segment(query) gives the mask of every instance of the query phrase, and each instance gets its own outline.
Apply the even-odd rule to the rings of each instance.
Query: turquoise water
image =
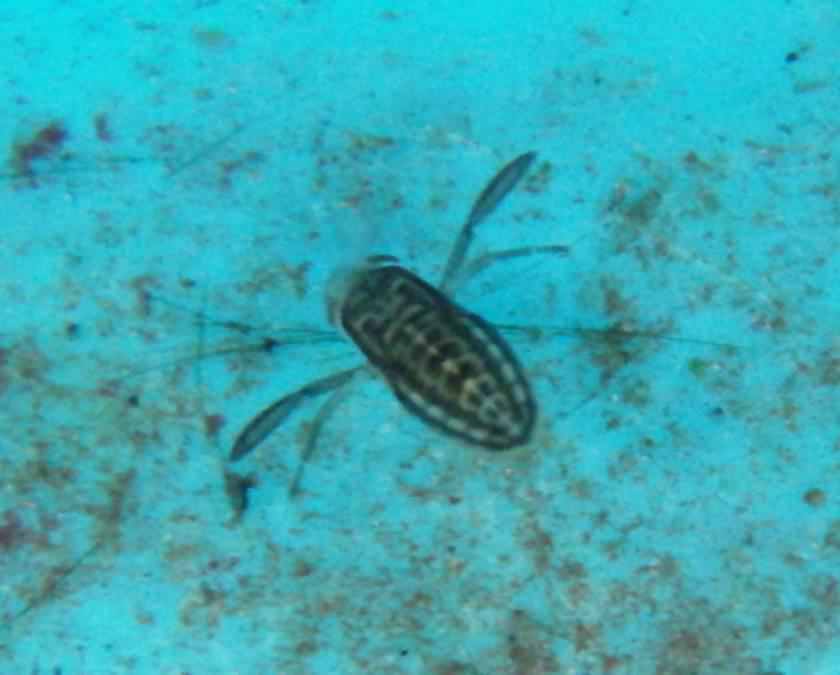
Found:
[[[42,0],[1,9],[4,170],[0,351],[0,673],[130,674],[747,675],[840,674],[840,426],[840,283],[840,4],[824,0],[712,2],[268,2],[74,3]],[[381,380],[360,378],[327,421],[294,498],[288,493],[319,403],[307,402],[247,458],[232,465],[226,460],[235,436],[261,408],[315,379],[363,362],[354,347],[332,331],[323,307],[331,273],[371,252],[392,254],[424,278],[436,281],[473,199],[503,163],[530,149],[540,153],[534,169],[478,232],[472,254],[527,245],[566,244],[570,253],[499,262],[458,289],[457,301],[494,323],[542,327],[509,338],[534,387],[541,414],[530,444],[495,454],[440,435],[403,411]]]

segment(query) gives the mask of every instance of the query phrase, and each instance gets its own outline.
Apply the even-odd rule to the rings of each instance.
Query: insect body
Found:
[[[372,367],[380,372],[405,408],[428,424],[448,434],[492,450],[505,450],[527,443],[532,435],[538,410],[528,382],[513,351],[490,323],[456,304],[449,296],[459,283],[497,261],[539,253],[566,254],[567,248],[555,245],[518,248],[486,254],[465,265],[466,255],[478,225],[488,217],[523,177],[535,159],[535,153],[525,153],[503,167],[478,196],[452,248],[438,288],[404,268],[392,256],[373,256],[360,266],[340,275],[327,300],[331,320],[342,328],[369,360],[367,364],[322,377],[275,401],[251,420],[237,437],[230,455],[234,462],[249,453],[276,428],[305,400],[332,392],[312,422],[304,450],[302,466],[314,450],[321,427],[340,401],[340,394],[359,372]],[[300,478],[300,470],[292,486],[293,494]]]
[[[342,327],[370,361],[384,376],[396,396],[408,410],[438,429],[490,449],[503,450],[527,443],[534,427],[536,407],[530,387],[514,354],[495,328],[480,317],[459,307],[444,294],[414,274],[395,264],[378,265],[374,262],[354,273],[337,317]]]

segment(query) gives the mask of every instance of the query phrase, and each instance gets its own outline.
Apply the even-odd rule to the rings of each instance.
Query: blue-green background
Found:
[[[0,5],[0,141],[5,159],[0,205],[0,673],[103,674],[744,675],[840,674],[840,313],[840,5],[834,0],[649,1],[247,2],[183,0],[137,3],[34,1]],[[226,456],[235,433],[263,406],[314,378],[361,361],[351,345],[331,337],[323,305],[330,272],[371,252],[391,253],[427,279],[436,280],[473,197],[503,163],[527,149],[540,152],[536,169],[479,232],[473,253],[529,244],[568,243],[569,256],[525,259],[491,268],[458,291],[458,301],[494,322],[552,326],[543,335],[511,338],[539,397],[541,416],[533,441],[521,450],[495,455],[440,436],[403,412],[381,381],[359,382],[327,425],[296,500],[287,491],[315,405],[307,405],[234,470],[257,479],[247,512],[237,520],[225,488]],[[51,123],[67,134],[21,172],[20,154]],[[302,342],[268,353],[246,348],[267,335]]]

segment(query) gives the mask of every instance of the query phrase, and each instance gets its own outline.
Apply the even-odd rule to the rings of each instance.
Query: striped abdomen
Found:
[[[363,267],[353,273],[349,281],[336,318],[373,365],[382,372],[397,397],[407,409],[432,426],[489,449],[503,450],[527,443],[535,424],[536,406],[529,384],[515,355],[496,329],[480,317],[459,307],[438,290],[402,267],[389,265]]]

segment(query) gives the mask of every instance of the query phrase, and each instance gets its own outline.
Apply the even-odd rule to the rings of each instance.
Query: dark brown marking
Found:
[[[498,332],[481,318],[464,310],[422,279],[396,264],[361,268],[352,280],[341,308],[340,320],[344,329],[374,366],[382,372],[396,396],[408,410],[429,424],[450,434],[492,449],[506,449],[527,443],[532,432],[536,414],[536,405],[528,383],[514,354]],[[470,380],[477,380],[478,391],[470,396],[464,388]],[[433,408],[444,411],[444,418],[433,413]],[[506,372],[513,372],[513,381],[507,381]]]

